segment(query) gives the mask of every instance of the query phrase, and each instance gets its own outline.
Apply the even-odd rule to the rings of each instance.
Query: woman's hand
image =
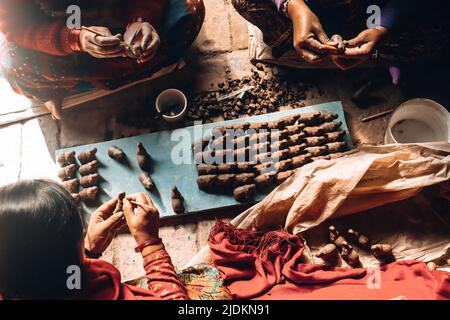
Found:
[[[378,28],[367,29],[361,32],[359,35],[352,39],[343,42],[345,43],[346,49],[343,55],[335,57],[331,60],[340,68],[344,70],[354,67],[370,59],[380,42],[387,33],[389,31],[383,27],[376,27]]]
[[[159,238],[159,212],[148,195],[144,193],[137,193],[139,194],[130,195],[125,198],[123,208],[127,224],[131,233],[135,239],[138,246],[150,240]],[[142,206],[130,203],[130,201],[142,204]]]
[[[62,108],[63,98],[59,95],[55,94],[55,97],[51,100],[48,101],[44,103],[45,107],[50,111],[52,119],[55,120],[61,120],[62,118]]]
[[[146,22],[134,22],[129,24],[124,35],[124,43],[128,46],[128,50],[130,57],[138,60],[138,63],[144,63],[148,61],[154,57],[156,53],[160,43],[160,39],[158,34],[156,30],[150,23]]]
[[[90,252],[96,254],[100,254],[104,252],[110,244],[117,230],[121,228],[126,223],[123,212],[113,213],[118,200],[117,197],[101,205],[91,216],[89,223],[85,240],[85,248]]]
[[[357,58],[366,57],[370,57],[373,52],[376,48],[382,38],[386,35],[388,30],[383,27],[379,27],[363,30],[359,35],[354,38],[344,42],[346,47],[345,56],[352,57],[359,57]]]
[[[94,57],[99,58],[111,58],[122,57],[126,55],[126,49],[125,45],[121,42],[121,35],[119,34],[113,36],[108,28],[102,27],[98,27],[94,26],[89,28],[103,35],[102,37],[98,35],[83,28],[80,33],[79,40],[81,51],[88,53]]]
[[[330,41],[327,35],[324,31],[319,19],[308,7],[303,0],[291,0],[288,4],[287,12],[293,23],[294,41],[293,45],[299,56],[308,62],[311,63],[319,62],[326,54],[337,54],[337,43]]]

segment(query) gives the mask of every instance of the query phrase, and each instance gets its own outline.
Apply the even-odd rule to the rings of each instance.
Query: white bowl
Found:
[[[397,108],[391,116],[385,136],[385,144],[400,143],[418,143],[443,141],[450,142],[450,114],[443,106],[433,100],[417,98],[405,102]]]
[[[176,89],[168,89],[161,92],[158,96],[156,100],[156,108],[158,112],[163,112],[168,106],[176,104],[182,106],[181,111],[177,114],[173,115],[173,116],[162,113],[161,117],[168,122],[176,122],[180,121],[185,117],[187,110],[187,99],[185,95],[180,91]]]

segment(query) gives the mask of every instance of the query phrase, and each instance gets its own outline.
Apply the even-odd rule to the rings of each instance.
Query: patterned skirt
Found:
[[[196,38],[202,26],[205,14],[203,0],[168,0],[164,19],[158,31],[161,41],[157,54],[152,60],[142,64],[128,58],[102,59],[97,59],[85,53],[75,54],[67,56],[56,56],[23,48],[9,42],[4,43],[0,51],[0,64],[3,75],[10,83],[14,91],[31,99],[43,102],[50,100],[56,95],[65,96],[88,91],[95,88],[114,89],[127,84],[150,76],[162,68],[175,62],[181,58]],[[124,29],[111,29],[112,33],[124,33]],[[118,21],[114,21],[111,25],[116,25]],[[123,22],[124,27],[127,22]]]
[[[199,264],[185,269],[178,273],[178,277],[183,285],[190,300],[231,300],[232,298],[231,292],[228,289],[224,284],[219,270],[212,265],[208,264]],[[148,286],[146,276],[125,282],[126,284],[138,287],[145,290],[148,290]]]

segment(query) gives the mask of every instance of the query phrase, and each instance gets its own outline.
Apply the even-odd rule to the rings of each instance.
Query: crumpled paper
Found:
[[[310,230],[317,226],[326,227],[325,221],[345,217],[358,213],[371,214],[368,210],[381,207],[417,196],[423,188],[445,182],[450,180],[450,143],[429,143],[427,144],[400,144],[380,146],[362,146],[337,159],[316,161],[298,169],[294,175],[274,190],[262,201],[233,219],[231,223],[239,228],[261,230],[283,228],[294,234]],[[443,255],[450,246],[450,231],[441,231],[436,234],[431,231],[420,237],[429,240],[418,243],[412,237],[411,231],[403,233],[395,229],[388,233],[381,233],[363,228],[371,233],[376,242],[386,242],[394,246],[396,257],[403,260],[415,259],[429,261]],[[208,255],[209,248],[204,248],[187,265],[191,265],[205,260]],[[401,225],[401,221],[406,221],[404,217],[389,217],[384,214],[371,219],[389,222],[389,219],[397,219],[396,225]],[[321,245],[326,239],[327,232],[323,231],[317,241],[310,241],[315,245]],[[368,217],[366,222],[362,221],[360,227],[375,225]],[[307,250],[305,259],[311,261],[312,257]],[[375,264],[371,257],[366,263]],[[306,239],[312,239],[310,235]]]

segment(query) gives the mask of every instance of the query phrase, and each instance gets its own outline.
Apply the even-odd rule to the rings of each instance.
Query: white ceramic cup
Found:
[[[180,121],[185,117],[187,110],[187,99],[183,92],[176,89],[168,89],[161,92],[158,96],[156,100],[156,108],[158,112],[162,112],[161,116],[165,121],[170,122],[176,122]],[[164,110],[168,107],[174,105],[174,104],[179,105],[181,110],[174,115],[168,115],[164,114]]]
[[[405,102],[397,108],[391,116],[385,136],[385,144],[400,143],[417,143],[445,141],[450,143],[450,114],[443,106],[433,100],[417,98]]]

